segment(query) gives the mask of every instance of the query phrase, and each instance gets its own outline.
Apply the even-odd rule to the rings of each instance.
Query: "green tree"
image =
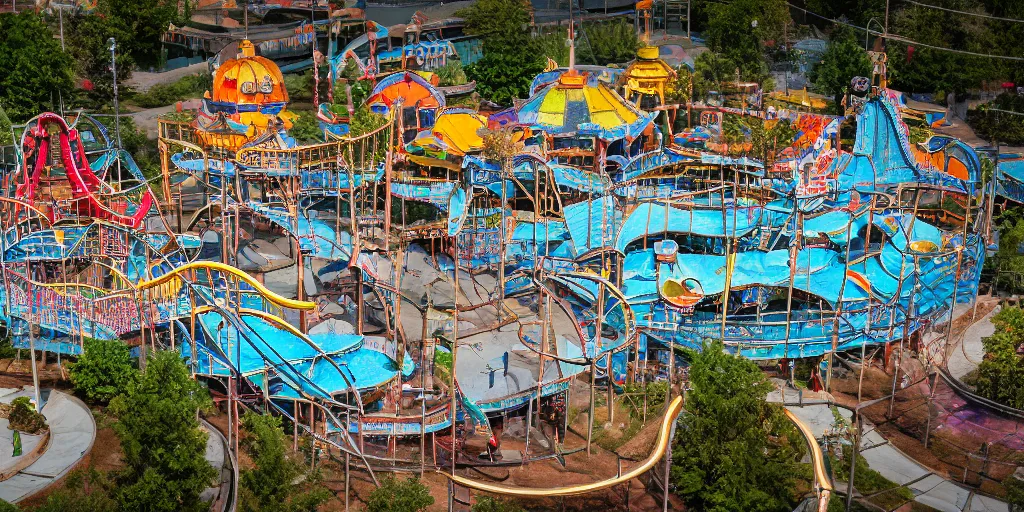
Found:
[[[85,341],[83,353],[75,363],[71,364],[69,369],[70,379],[76,391],[92,402],[106,403],[118,395],[124,393],[139,374],[134,367],[128,346],[119,340],[106,340],[89,338]]]
[[[990,259],[997,272],[992,284],[999,289],[1013,293],[1019,293],[1024,291],[1024,255],[1019,250],[1024,241],[1024,211],[1020,208],[1012,208],[1002,212],[995,221],[999,231],[999,248],[994,257]],[[991,171],[987,174],[991,177]]]
[[[582,28],[586,33],[586,40],[588,44],[577,44],[577,62],[582,63],[592,63],[598,65],[619,64],[628,62],[636,58],[636,53],[641,44],[634,26],[621,17],[612,21],[584,24]]]
[[[1024,357],[1017,353],[1024,342],[1024,310],[1017,307],[1005,307],[992,318],[996,329],[992,336],[982,339],[986,355],[978,367],[978,376],[976,382],[976,389],[979,394],[990,399],[1018,409],[1024,409]]]
[[[114,429],[120,439],[125,467],[118,475],[118,486],[113,493],[122,511],[203,511],[209,506],[198,498],[202,491],[213,483],[216,471],[205,459],[207,434],[200,429],[197,412],[211,405],[208,394],[191,376],[187,367],[176,352],[163,350],[150,357],[141,376],[128,387],[128,391],[111,401],[110,410],[117,418]]]
[[[982,81],[1005,75],[1008,71],[999,60],[932,49],[925,47],[889,41],[887,45],[890,83],[893,87],[908,92],[938,93],[938,100],[943,101],[947,92],[963,93],[980,86]],[[908,6],[892,13],[890,31],[924,44],[983,53],[995,53],[993,48],[999,48],[1001,37],[991,27],[984,18],[959,14],[938,9],[918,6]],[[945,7],[959,10],[985,12],[984,6],[973,0],[948,0],[943,3]]]
[[[160,63],[162,45],[161,38],[172,22],[180,23],[188,13],[178,13],[178,0],[99,0],[96,14],[106,17],[119,24],[128,36],[118,41],[121,51],[131,56],[137,64],[144,66],[154,66]]]
[[[324,137],[318,121],[314,112],[306,111],[308,112],[299,112],[297,117],[288,133],[301,143],[318,143],[323,142]]]
[[[255,467],[242,471],[240,501],[242,510],[255,512],[266,511],[283,511],[306,512],[315,511],[317,507],[331,498],[331,493],[322,487],[316,487],[300,493],[293,482],[304,473],[302,465],[287,456],[287,445],[280,418],[275,416],[263,415],[247,412],[242,419],[242,426],[246,434],[242,442]]]
[[[67,47],[73,56],[77,67],[77,74],[82,80],[84,92],[80,102],[91,108],[100,108],[113,102],[113,78],[110,66],[112,61],[107,40],[112,37],[120,44],[131,36],[124,24],[109,16],[91,15],[83,15],[66,19],[66,31]],[[120,49],[117,53],[116,67],[120,93],[125,82],[130,78],[135,62],[131,54]]]
[[[862,48],[852,30],[842,26],[837,26],[830,35],[830,40],[821,61],[811,71],[810,78],[819,90],[832,95],[840,115],[843,115],[842,98],[848,89],[852,78],[858,76],[870,77],[872,72],[872,64],[866,53]]]
[[[483,40],[483,59],[465,68],[467,78],[477,81],[477,89],[483,97],[502,105],[511,105],[512,99],[527,96],[531,79],[544,68],[544,57],[538,50],[538,43],[531,37],[527,27],[530,21],[529,4],[523,0],[480,0],[455,14],[465,19],[467,32],[480,36]]]
[[[789,120],[785,119],[774,121],[765,121],[755,117],[745,117],[744,121],[750,131],[751,155],[768,166],[773,164],[778,153],[792,144],[797,132],[792,126]]]
[[[792,423],[785,417],[781,406],[766,403],[765,398],[774,387],[755,364],[746,359],[727,354],[721,341],[706,343],[700,352],[689,351],[687,355],[691,362],[689,373],[692,388],[686,400],[685,414],[681,417],[672,453],[673,462],[670,474],[677,490],[689,509],[707,511],[792,511],[794,476],[800,472],[797,462],[803,454],[803,442]]]
[[[388,476],[382,481],[380,486],[372,491],[366,502],[368,512],[417,512],[425,509],[434,503],[434,499],[430,494],[428,488],[415,478],[399,480],[392,476]]]
[[[790,20],[789,11],[785,0],[733,0],[729,2],[716,2],[708,7],[707,43],[711,50],[721,54],[739,66],[742,80],[762,82],[770,76],[765,56],[766,41],[780,41],[785,26]]]
[[[807,10],[832,19],[846,18],[856,25],[864,27],[873,16],[879,21],[884,21],[885,0],[806,0]],[[818,25],[823,28],[830,29],[837,25],[810,16],[806,18],[808,22]]]
[[[37,14],[29,12],[18,14],[0,14],[0,71],[0,104],[14,122],[22,122],[46,110],[57,110],[59,95],[67,93],[73,85],[73,61],[70,55],[61,50],[60,42],[54,38],[52,33]]]
[[[705,51],[695,59],[693,77],[693,98],[698,101],[707,99],[709,92],[714,91],[721,92],[724,84],[735,79],[736,63],[730,59],[712,51]]]

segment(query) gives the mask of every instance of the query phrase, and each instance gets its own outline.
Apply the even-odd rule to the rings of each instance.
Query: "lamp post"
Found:
[[[116,51],[117,47],[115,39],[112,37],[107,40],[108,48],[111,53],[111,67],[113,82],[113,92],[115,115],[115,137],[117,146],[117,150],[121,148],[120,126],[118,92],[116,64]]]

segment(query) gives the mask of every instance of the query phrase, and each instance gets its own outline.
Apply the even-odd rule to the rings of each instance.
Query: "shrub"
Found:
[[[200,97],[210,88],[211,80],[210,76],[205,74],[197,74],[183,77],[176,82],[168,84],[159,84],[155,85],[145,92],[136,93],[132,99],[135,104],[144,108],[154,108],[173,104],[178,101]]]
[[[460,62],[449,62],[435,71],[439,78],[439,86],[451,86],[464,84],[468,81],[462,65]]]
[[[19,397],[12,401],[8,418],[10,429],[32,434],[36,434],[46,430],[47,426],[45,417],[34,408],[29,397]]]
[[[511,500],[503,500],[485,496],[478,499],[472,508],[472,512],[526,512],[526,509]]]
[[[306,512],[315,510],[331,497],[331,493],[322,487],[316,486],[301,493],[292,483],[303,473],[302,465],[287,457],[287,445],[279,417],[257,414],[249,412],[242,417],[242,425],[246,435],[242,441],[244,449],[251,458],[255,468],[243,471],[241,475],[241,510],[246,511],[283,511]]]
[[[995,328],[993,335],[982,340],[986,354],[984,360],[979,364],[976,385],[978,394],[990,399],[1018,409],[1024,408],[1024,358],[1017,352],[1024,342],[1024,310],[1017,307],[1006,307],[993,317]]]
[[[367,511],[372,512],[413,512],[422,511],[434,503],[434,499],[430,494],[428,489],[418,479],[414,478],[399,480],[392,476],[388,476],[382,481],[380,486],[371,493],[367,501]]]
[[[69,366],[70,378],[76,392],[91,402],[106,403],[127,390],[129,385],[137,378],[138,372],[134,367],[128,346],[118,340],[86,339],[83,353],[79,360]]]
[[[43,504],[33,509],[32,512],[114,512],[119,510],[116,503],[110,496],[111,483],[105,474],[95,469],[88,470],[75,470],[68,474],[65,485],[48,496]],[[4,511],[1,506],[0,511]]]

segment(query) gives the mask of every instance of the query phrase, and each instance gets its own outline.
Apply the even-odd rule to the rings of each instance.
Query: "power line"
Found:
[[[1017,23],[1024,23],[1024,20],[1020,19],[994,16],[984,13],[979,13],[964,11],[933,5],[923,3],[913,0],[902,0],[908,3],[923,7],[935,9],[954,13],[978,17]]]
[[[805,8],[786,2],[788,6],[792,8],[821,19],[860,30],[875,35],[884,37],[886,39],[911,45],[948,52],[981,57],[991,58],[1015,61],[1024,61],[1024,57],[1019,57],[987,54],[943,47],[921,43],[896,34],[880,32],[846,22],[827,17],[808,10]]]

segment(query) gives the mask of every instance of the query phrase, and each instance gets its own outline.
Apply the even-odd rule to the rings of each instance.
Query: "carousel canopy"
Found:
[[[451,155],[462,156],[466,154],[482,150],[483,146],[483,140],[478,130],[487,126],[486,118],[470,109],[458,108],[444,110],[437,118],[433,127],[428,130],[421,131],[409,145],[410,152],[422,151],[426,153],[443,152]]]
[[[228,103],[241,105],[287,104],[288,98],[282,74],[278,66],[268,59],[255,55],[255,49],[251,41],[245,40],[239,44],[239,58],[227,61],[218,68],[213,83],[212,100],[217,103]]]
[[[379,81],[372,91],[365,103],[375,112],[381,114],[387,114],[395,103],[401,101],[404,107],[433,108],[440,108],[445,106],[445,97],[422,76],[416,73],[406,71],[390,75]]]
[[[652,122],[653,118],[629,104],[603,83],[589,84],[584,76],[570,71],[562,75],[558,81],[544,88],[520,107],[517,113],[518,122],[553,135],[567,135],[576,134],[596,136],[604,140],[634,139]]]

